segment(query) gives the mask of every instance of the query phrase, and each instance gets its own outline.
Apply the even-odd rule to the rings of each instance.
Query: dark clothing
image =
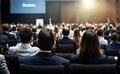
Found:
[[[85,64],[103,64],[107,63],[107,56],[105,55],[98,56],[92,57],[85,57],[79,54],[75,54],[77,55],[72,55],[71,60],[72,63],[76,63]]]
[[[33,42],[32,46],[37,46],[37,40],[38,36],[36,32],[32,32]]]
[[[38,36],[36,32],[32,32],[32,34],[33,40],[37,40]]]
[[[21,57],[19,58],[20,62],[20,63],[32,65],[64,65],[66,70],[67,73],[69,69],[69,64],[70,64],[69,60],[65,59],[62,58],[52,54],[53,53],[47,52],[39,52],[37,55],[29,57]]]
[[[79,46],[78,46],[77,42],[67,37],[63,37],[62,39],[56,41],[56,51],[58,49],[58,45],[61,44],[72,44],[74,47],[74,53],[76,53],[76,48],[77,50]]]
[[[108,36],[110,34],[111,30],[107,30],[104,32],[105,33],[103,34]]]
[[[3,49],[3,53],[5,53],[7,51],[10,46],[15,46],[17,43],[17,41],[14,35],[4,32],[3,31],[0,35],[0,45],[1,45]]]
[[[120,49],[120,42],[116,41],[112,42],[111,43],[107,45],[107,49]]]

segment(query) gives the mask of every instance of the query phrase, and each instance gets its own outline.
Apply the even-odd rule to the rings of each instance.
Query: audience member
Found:
[[[105,64],[107,60],[107,59],[106,55],[104,55],[100,47],[99,41],[96,33],[90,30],[86,30],[86,31],[83,35],[82,39],[81,40],[79,53],[75,55],[72,55],[71,60],[72,63],[76,63],[87,64]]]
[[[60,38],[60,34],[58,25],[55,25],[54,28],[54,35],[56,40]]]
[[[0,35],[0,45],[2,45],[3,51],[3,53],[7,53],[6,52],[10,46],[13,46],[17,44],[17,40],[14,35],[9,33],[10,27],[10,25],[8,24],[3,24],[2,27],[2,31]]]
[[[97,32],[98,38],[101,45],[107,45],[108,43],[108,42],[105,38],[104,40],[103,33],[104,33],[103,29],[99,28],[98,27]]]
[[[74,53],[76,53],[76,48],[77,50],[79,46],[78,46],[76,41],[71,39],[68,37],[70,30],[70,28],[66,26],[65,26],[62,31],[63,37],[63,38],[56,41],[56,51],[57,53],[58,45],[61,44],[72,44],[74,47]],[[66,48],[66,50],[67,50],[67,49]]]
[[[111,32],[111,30],[113,27],[113,25],[112,24],[108,24],[108,29],[104,31],[104,35],[110,36]]]
[[[22,28],[21,30],[20,28],[19,35],[21,43],[19,43],[15,46],[9,48],[8,53],[9,54],[19,55],[24,56],[31,56],[35,55],[39,52],[39,48],[35,47],[33,47],[31,46],[32,38],[32,31],[28,28]]]
[[[11,28],[11,32],[9,32],[9,33],[14,35],[17,40],[17,29],[16,25],[13,25]]]
[[[120,42],[118,42],[118,34],[116,33],[112,33],[111,36],[111,42],[107,45],[107,49],[120,49]]]
[[[32,26],[32,46],[37,46],[37,41],[38,37],[37,30],[37,26]]]
[[[38,45],[40,49],[40,52],[37,54],[33,56],[26,57],[22,57],[21,55],[20,60],[20,62],[24,64],[27,64],[32,65],[30,64],[35,65],[64,65],[66,70],[64,71],[68,71],[69,61],[70,60],[67,60],[52,54],[51,52],[51,48],[52,48],[54,44],[54,39],[55,41],[54,36],[54,35],[52,31],[53,30],[47,29],[41,29],[41,30],[38,36]]]
[[[75,28],[74,30],[74,34],[73,38],[77,43],[79,45],[81,39],[80,30],[79,28]]]

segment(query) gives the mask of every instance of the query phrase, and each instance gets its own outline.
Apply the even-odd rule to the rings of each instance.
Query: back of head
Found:
[[[70,28],[68,26],[64,26],[63,31],[62,29],[62,34],[65,36],[69,35],[70,31]]]
[[[52,31],[53,30],[47,29],[41,29],[41,30],[38,35],[38,45],[41,50],[47,51],[51,50],[52,47],[54,43],[54,35]]]
[[[13,30],[11,31],[16,31],[16,27],[17,28],[15,24],[11,29]]]
[[[9,24],[3,24],[2,27],[2,31],[9,31],[10,27]]]
[[[104,31],[102,30],[104,29],[98,28],[97,30],[97,34],[98,36],[102,36]]]
[[[98,38],[96,33],[90,30],[88,30],[83,34],[83,38],[82,36],[80,47],[82,48],[80,48],[80,52],[82,55],[90,57],[93,56],[97,55],[101,55],[100,46]]]
[[[74,38],[78,43],[80,40],[80,29],[79,28],[75,28],[74,31]]]
[[[113,27],[113,25],[111,24],[109,24],[109,28],[112,29]]]
[[[19,32],[19,36],[22,43],[27,43],[31,41],[32,37],[32,33],[31,29],[27,28],[21,28]]]
[[[89,30],[91,27],[91,25],[89,24],[86,25],[86,30]]]
[[[79,28],[75,28],[74,31],[74,36],[80,36],[80,29]]]
[[[116,33],[112,33],[111,36],[111,40],[113,41],[117,41],[118,39],[118,34]]]
[[[40,23],[38,26],[38,29],[41,29],[42,27]]]
[[[95,28],[94,24],[93,26],[92,24],[90,27],[91,30],[94,30]]]
[[[35,32],[37,31],[37,26],[32,26],[32,31]]]
[[[117,32],[116,29],[117,28],[111,28],[111,34]]]
[[[54,32],[57,33],[58,33],[59,28],[56,24],[54,27]]]

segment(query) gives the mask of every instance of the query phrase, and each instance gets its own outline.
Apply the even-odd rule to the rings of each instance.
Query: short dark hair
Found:
[[[35,26],[32,27],[32,32],[36,32],[37,31],[37,27]]]
[[[97,34],[98,36],[102,36],[104,32],[103,29],[99,28],[97,30]]]
[[[70,29],[69,27],[65,26],[62,31],[62,34],[65,35],[69,35]]]
[[[12,29],[12,31],[16,31],[16,26],[14,26],[10,29]]]
[[[111,40],[113,41],[117,41],[118,39],[118,34],[114,32],[114,33],[111,34]]]
[[[2,31],[9,31],[10,27],[10,25],[8,24],[3,24],[2,27]]]
[[[54,35],[52,31],[53,30],[47,29],[41,29],[41,30],[38,35],[38,44],[39,48],[46,51],[51,50],[51,49],[54,44]]]
[[[21,28],[19,32],[19,36],[22,43],[25,43],[30,42],[30,41],[32,37],[32,33],[31,29],[27,28]]]

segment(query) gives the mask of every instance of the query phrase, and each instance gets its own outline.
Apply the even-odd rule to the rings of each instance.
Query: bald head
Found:
[[[70,28],[66,26],[65,25],[62,31],[62,34],[65,36],[69,35]]]

